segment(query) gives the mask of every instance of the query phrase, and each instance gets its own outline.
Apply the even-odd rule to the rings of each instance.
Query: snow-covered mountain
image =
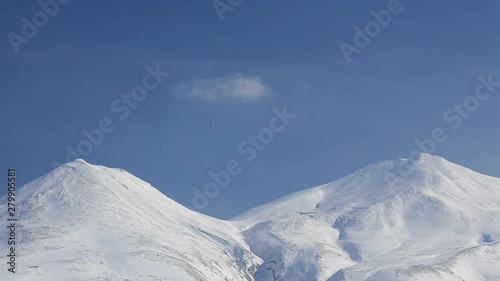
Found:
[[[334,182],[295,193],[246,212],[229,221],[218,220],[187,209],[162,194],[149,184],[122,170],[89,164],[81,160],[68,163],[23,187],[17,194],[21,227],[18,231],[18,266],[16,275],[10,274],[4,261],[0,265],[0,280],[190,280],[217,281],[221,280],[290,281],[362,281],[437,280],[500,281],[500,179],[480,174],[436,156],[423,154],[413,163],[413,173],[405,178],[399,176],[398,170],[410,161],[403,159],[375,164]],[[5,197],[0,206],[0,220],[5,221]],[[0,253],[7,253],[7,243],[0,243]],[[0,229],[0,237],[7,237],[7,229]]]
[[[16,198],[21,226],[18,230],[18,265],[16,274],[8,273],[6,262],[0,264],[0,280],[52,281],[91,280],[129,281],[172,280],[253,280],[254,271],[260,260],[250,252],[240,233],[232,223],[213,218],[191,211],[168,198],[149,184],[122,170],[89,164],[80,159],[62,166],[23,187],[18,193]],[[0,253],[7,253],[7,243],[0,243]],[[0,221],[5,221],[6,207],[3,203]],[[1,227],[1,238],[7,237],[6,227]]]
[[[422,154],[413,162],[413,174],[404,178],[398,176],[401,165],[410,165],[406,159],[375,164],[334,182],[295,193],[263,206],[258,207],[235,218],[253,252],[265,261],[257,274],[261,280],[309,280],[348,281],[437,280],[500,281],[500,179],[483,175],[449,162],[440,157]]]

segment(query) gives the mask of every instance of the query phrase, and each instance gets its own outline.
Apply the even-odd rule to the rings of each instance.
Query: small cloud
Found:
[[[186,83],[183,83],[176,88],[176,92],[182,95],[194,98],[200,98],[214,102],[226,100],[236,100],[244,102],[254,102],[264,97],[269,96],[272,94],[271,88],[263,83],[259,77],[244,76],[244,75],[238,73],[238,74],[222,78],[207,79],[193,80]]]

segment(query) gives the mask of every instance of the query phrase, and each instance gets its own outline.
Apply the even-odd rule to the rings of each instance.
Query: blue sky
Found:
[[[22,37],[23,17],[33,22],[33,16],[42,9],[36,1],[10,1],[1,4],[0,34],[4,34],[0,49],[2,97],[0,116],[3,130],[0,140],[0,168],[17,167],[20,183],[25,183],[51,170],[53,162],[65,162],[67,145],[74,148],[86,138],[82,131],[96,129],[104,118],[114,126],[84,159],[91,163],[123,168],[152,184],[168,196],[193,209],[194,188],[201,189],[212,180],[208,173],[223,170],[231,160],[238,162],[241,170],[201,212],[224,219],[289,193],[331,181],[378,161],[407,157],[417,147],[413,141],[429,138],[434,128],[444,128],[447,141],[436,145],[435,154],[489,175],[500,176],[500,110],[500,89],[482,102],[453,130],[458,121],[445,120],[443,114],[475,93],[479,76],[492,75],[494,81],[500,81],[498,19],[499,3],[494,1],[400,1],[398,14],[391,14],[391,19],[348,63],[340,47],[342,42],[355,46],[355,26],[363,30],[374,18],[370,11],[387,10],[391,1],[244,1],[223,14],[222,22],[211,1],[73,1],[63,5],[34,36],[18,46],[17,55],[7,35],[12,32]],[[240,144],[267,127],[276,110],[285,108],[295,116],[250,163],[237,149]],[[124,116],[124,111],[113,110],[110,105],[124,105],[120,98],[142,84],[149,67],[170,73]]]

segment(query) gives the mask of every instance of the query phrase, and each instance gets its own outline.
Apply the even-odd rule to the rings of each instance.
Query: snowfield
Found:
[[[270,203],[250,210],[229,221],[220,220],[191,211],[165,196],[149,184],[122,170],[89,164],[80,159],[66,164],[21,188],[17,195],[19,219],[16,274],[9,273],[5,262],[0,263],[0,280],[174,280],[335,281],[415,281],[425,280],[500,281],[500,179],[480,174],[436,156],[422,154],[413,164],[415,169],[411,175],[403,178],[398,176],[398,168],[408,163],[406,159],[377,163],[334,182],[294,193]],[[0,220],[6,221],[5,197],[0,208]],[[7,253],[7,243],[0,243],[0,253]],[[2,241],[8,236],[7,229],[1,228]]]

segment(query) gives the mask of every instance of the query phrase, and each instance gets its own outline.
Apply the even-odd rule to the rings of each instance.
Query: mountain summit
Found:
[[[230,223],[193,212],[170,199],[149,184],[123,170],[88,164],[82,160],[76,160],[62,166],[21,188],[16,197],[20,227],[18,235],[18,271],[13,279],[4,267],[0,272],[0,280],[165,280],[253,280],[253,274],[260,260],[251,253],[238,230]],[[1,252],[7,252],[6,242],[0,246]],[[7,233],[2,227],[1,237],[6,237]]]
[[[16,197],[20,227],[18,235],[18,267],[15,276],[7,271],[5,262],[1,265],[0,280],[188,280],[320,281],[479,280],[500,280],[500,179],[480,174],[436,156],[421,154],[413,160],[402,159],[374,164],[336,181],[291,194],[275,201],[248,211],[229,221],[220,220],[194,212],[168,198],[149,184],[122,170],[89,164],[82,160],[76,160],[62,166],[21,188]],[[7,254],[7,243],[1,243],[0,250]],[[7,230],[1,229],[0,237],[8,237]],[[1,209],[6,210],[5,197],[1,202]],[[5,211],[0,218],[6,222]]]
[[[263,275],[280,277],[276,280],[384,280],[500,280],[500,183],[500,179],[486,176],[452,163],[440,157],[422,153],[416,160],[401,159],[374,164],[334,182],[298,192],[251,210],[233,219],[238,222],[252,251],[266,261],[259,272]],[[406,176],[400,176],[400,171],[409,167],[413,170]]]

